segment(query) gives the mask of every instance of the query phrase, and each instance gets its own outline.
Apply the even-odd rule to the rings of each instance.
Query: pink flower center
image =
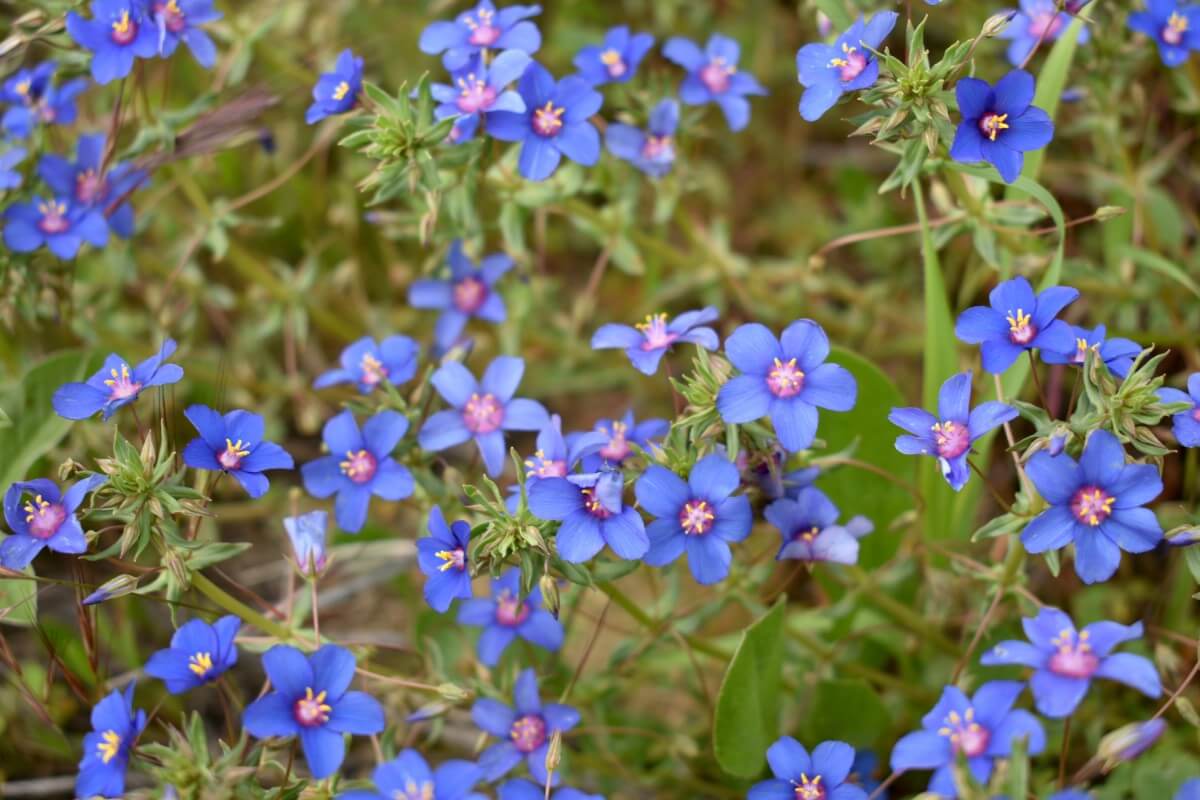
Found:
[[[699,72],[699,77],[702,83],[714,94],[721,94],[728,90],[730,83],[730,76],[736,72],[736,67],[727,65],[724,59],[716,58],[704,66]]]
[[[1062,676],[1074,678],[1090,678],[1099,667],[1099,660],[1087,642],[1088,634],[1085,630],[1077,635],[1073,630],[1065,629],[1051,641],[1059,649],[1049,658],[1048,666],[1051,671]]]
[[[822,783],[822,776],[816,775],[810,778],[804,773],[802,773],[799,781],[793,781],[794,787],[794,796],[795,800],[824,800],[827,796],[826,790]]]
[[[110,400],[121,400],[136,396],[141,388],[141,384],[132,380],[128,365],[121,363],[119,370],[115,368],[110,369],[110,378],[103,381],[110,391]]]
[[[487,284],[475,277],[469,276],[454,283],[452,300],[456,309],[466,314],[472,314],[478,311],[487,299],[489,291]]]
[[[494,13],[491,9],[477,8],[474,18],[468,16],[464,19],[464,23],[471,31],[469,38],[469,43],[474,46],[481,47],[489,47],[495,43],[501,35],[501,30],[493,25]]]
[[[130,11],[127,9],[122,11],[119,17],[112,22],[110,36],[113,42],[121,46],[126,46],[132,43],[136,39],[138,32],[138,24],[131,18]]]
[[[618,464],[624,461],[632,452],[626,438],[627,432],[627,425],[622,422],[614,422],[611,434],[606,428],[601,428],[600,432],[609,437],[608,443],[598,451],[602,458],[610,462]]]
[[[1030,21],[1028,30],[1029,36],[1034,38],[1049,39],[1055,37],[1062,27],[1063,22],[1058,13],[1051,11],[1046,11],[1033,16]]]
[[[1036,326],[1032,324],[1031,315],[1018,308],[1015,313],[1010,311],[1006,318],[1009,325],[1009,338],[1013,344],[1024,346],[1030,343],[1035,337],[1038,332]],[[980,121],[981,128],[984,122]]]
[[[994,112],[988,112],[980,117],[978,124],[981,133],[991,141],[995,141],[1001,131],[1009,129],[1010,125],[1006,122],[1008,114],[998,114]]]
[[[363,449],[356,451],[347,451],[345,460],[341,461],[339,465],[342,472],[353,482],[360,485],[372,480],[377,470],[377,461],[374,455],[367,450]]]
[[[517,597],[508,591],[504,591],[497,600],[496,620],[499,624],[509,627],[514,627],[520,625],[529,617],[531,610],[528,603],[520,601]]]
[[[530,753],[536,750],[544,744],[547,738],[546,734],[547,728],[545,721],[540,715],[530,714],[518,718],[513,724],[510,733],[510,737],[517,749],[523,753]]]
[[[163,20],[167,30],[173,33],[180,33],[186,28],[186,19],[182,10],[178,7],[177,0],[169,0],[165,3],[160,0],[156,0],[153,7],[154,14]]]
[[[685,503],[679,514],[679,522],[686,535],[703,535],[710,531],[714,525],[715,517],[712,506],[706,501],[701,499],[693,499]]]
[[[936,423],[932,429],[938,455],[947,459],[955,458],[967,450],[970,444],[969,432],[965,425],[951,421]]]
[[[504,408],[491,393],[480,395],[474,392],[463,408],[462,415],[463,421],[468,430],[476,434],[490,433],[498,429],[504,420]]]
[[[1200,406],[1197,406],[1190,412],[1192,417],[1195,421],[1200,422]]]
[[[554,105],[553,101],[548,100],[543,106],[534,110],[532,117],[532,128],[539,135],[547,138],[556,135],[563,126],[563,116],[565,112],[565,107]]]
[[[670,136],[660,136],[648,135],[642,147],[642,157],[648,160],[654,160],[673,157],[673,138]]]
[[[544,450],[537,450],[532,458],[526,459],[525,464],[527,468],[527,477],[534,478],[565,477],[568,471],[566,460],[550,459],[546,458]]]
[[[65,203],[57,201],[51,201],[38,204],[38,209],[42,216],[38,223],[39,227],[44,233],[52,235],[64,233],[72,226],[67,216],[67,207]]]
[[[962,716],[956,711],[951,711],[943,721],[943,727],[939,728],[938,733],[949,738],[955,753],[962,753],[969,759],[980,755],[986,750],[990,740],[990,732],[974,720],[974,708],[968,708]]]
[[[64,505],[47,501],[40,495],[36,495],[33,501],[27,503],[24,507],[26,514],[25,520],[29,528],[30,535],[39,540],[45,540],[51,537],[59,530],[67,515]]]
[[[612,512],[605,508],[597,496],[594,488],[583,488],[580,490],[584,501],[585,510],[594,517],[602,520],[607,519],[612,516]]]
[[[1167,24],[1162,31],[1162,38],[1165,43],[1174,46],[1180,45],[1189,27],[1188,19],[1185,15],[1178,12],[1173,12],[1170,16]]]
[[[93,205],[104,196],[106,189],[106,181],[92,168],[78,174],[76,180],[76,199],[86,205]]]
[[[361,373],[361,381],[364,385],[373,387],[384,381],[388,375],[388,371],[379,359],[372,353],[368,352],[363,354],[359,365]]]
[[[1116,497],[1097,487],[1091,486],[1086,486],[1076,492],[1070,503],[1071,511],[1079,522],[1095,527],[1099,525],[1111,516]]]
[[[615,78],[622,77],[627,71],[627,66],[620,52],[610,48],[601,53],[600,60],[605,66],[610,77]]]
[[[648,315],[644,323],[638,323],[635,327],[642,333],[645,339],[641,344],[642,351],[649,351],[668,348],[678,338],[679,334],[669,331],[667,324],[667,314],[661,313],[653,315]]]
[[[478,78],[473,74],[468,74],[467,78],[460,78],[458,82],[461,92],[456,104],[459,110],[468,114],[475,113],[490,108],[497,98],[497,92],[484,81]]]
[[[324,690],[314,695],[313,688],[307,687],[305,696],[297,700],[294,705],[293,712],[294,718],[301,726],[309,728],[325,724],[333,708],[325,702],[328,694]]]
[[[791,358],[786,363],[775,357],[774,363],[766,378],[767,385],[772,394],[781,398],[790,398],[800,393],[804,384],[805,373],[797,367],[797,358]]]
[[[862,53],[852,49],[852,52],[848,53],[845,59],[842,59],[845,63],[839,66],[839,77],[842,82],[848,82],[857,78],[866,68],[868,61],[867,57]]]
[[[226,441],[226,448],[217,455],[217,460],[224,469],[229,470],[237,469],[241,464],[242,460],[249,455],[250,451],[248,444],[239,439],[235,442],[227,438]]]

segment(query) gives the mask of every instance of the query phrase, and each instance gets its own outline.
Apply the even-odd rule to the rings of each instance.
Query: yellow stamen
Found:
[[[108,764],[116,757],[119,751],[121,743],[121,737],[113,730],[106,730],[101,735],[102,741],[97,744],[97,750],[103,763]]]
[[[213,661],[210,653],[206,652],[200,652],[192,655],[189,659],[189,670],[199,677],[204,677],[213,667]]]
[[[345,81],[342,81],[336,86],[331,98],[336,101],[340,101],[344,99],[350,91],[350,87],[349,83]]]

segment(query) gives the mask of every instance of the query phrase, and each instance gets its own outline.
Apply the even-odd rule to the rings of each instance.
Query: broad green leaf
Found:
[[[1172,261],[1158,254],[1140,248],[1126,247],[1121,250],[1122,258],[1128,258],[1138,265],[1159,273],[1175,281],[1194,295],[1200,298],[1200,288],[1194,279],[1190,276],[1178,265]]]
[[[1083,18],[1076,17],[1064,33],[1056,40],[1046,61],[1037,77],[1037,84],[1033,105],[1042,109],[1054,120],[1066,85],[1078,42],[1078,38],[1084,27]],[[1036,180],[1045,156],[1045,148],[1026,153],[1021,176]],[[1011,199],[1012,193],[1011,189],[1006,195]]]
[[[29,626],[35,624],[37,616],[37,594],[38,582],[32,579],[0,578],[0,623],[19,626]],[[32,566],[22,571],[31,578],[35,575]],[[0,541],[7,537],[0,536]]]
[[[786,602],[782,597],[765,615],[746,629],[724,677],[717,701],[713,737],[714,750],[718,763],[729,774],[744,778],[753,778],[760,773],[765,763],[765,752],[778,735],[778,717],[781,704],[780,692],[783,651],[783,626]]]
[[[869,748],[878,742],[881,732],[888,731],[891,725],[890,715],[873,687],[861,678],[823,680],[818,684],[812,694],[812,703],[805,712],[801,732],[805,741],[816,742],[832,740],[843,741],[857,748]]]

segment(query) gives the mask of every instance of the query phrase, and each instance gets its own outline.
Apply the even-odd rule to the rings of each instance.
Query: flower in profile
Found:
[[[545,762],[551,736],[568,731],[577,725],[580,719],[579,713],[572,707],[555,703],[541,703],[536,674],[533,669],[524,669],[518,677],[514,689],[514,706],[510,707],[498,701],[487,698],[478,699],[470,711],[475,724],[484,731],[503,740],[483,751],[478,762],[486,781],[494,781],[506,775],[524,759],[536,782],[541,785],[558,785],[559,774],[548,775]]]
[[[1162,493],[1163,484],[1156,467],[1151,464],[1126,463],[1122,445],[1114,435],[1104,430],[1096,430],[1089,437],[1078,463],[1067,454],[1052,456],[1044,452],[1035,453],[1026,464],[1026,472],[1050,507],[1030,522],[1021,534],[1021,541],[1029,553],[1041,553],[1075,543],[1075,571],[1088,584],[1107,580],[1116,572],[1123,551],[1141,553],[1154,549],[1163,538],[1162,528],[1153,511],[1142,506]]]
[[[526,109],[525,102],[521,95],[507,87],[522,76],[531,62],[530,56],[522,51],[510,50],[498,54],[488,65],[474,57],[463,68],[452,73],[452,84],[433,84],[431,88],[432,97],[440,104],[435,108],[435,117],[440,120],[457,115],[451,139],[457,143],[473,138],[481,117],[486,120],[492,112],[523,113]]]
[[[667,313],[647,315],[644,322],[632,326],[610,323],[603,325],[596,331],[591,340],[591,348],[596,349],[623,348],[633,365],[642,374],[651,375],[655,373],[662,358],[677,342],[691,343],[711,351],[717,350],[721,344],[716,331],[703,324],[717,320],[718,310],[711,306],[703,309],[685,312],[669,322]]]
[[[143,3],[138,0],[91,0],[92,19],[86,19],[73,11],[67,13],[65,28],[75,42],[92,53],[91,71],[94,80],[101,85],[127,76],[132,69],[135,58],[149,59],[155,57],[159,52],[158,31],[153,20],[148,18]]]
[[[749,498],[732,494],[740,485],[740,476],[736,466],[722,455],[713,453],[703,458],[693,466],[686,482],[672,471],[659,465],[652,465],[636,480],[635,491],[639,504],[655,518],[646,529],[651,543],[645,563],[659,567],[672,563],[686,551],[691,574],[700,584],[714,584],[728,576],[732,557],[730,543],[740,542],[749,535],[753,520]]]
[[[449,279],[424,279],[415,281],[409,288],[408,296],[409,304],[415,308],[441,310],[434,332],[435,343],[443,350],[449,350],[459,338],[469,319],[474,318],[497,324],[506,321],[506,307],[502,296],[495,288],[496,284],[513,266],[512,258],[502,252],[483,256],[478,266],[464,253],[461,240],[456,239],[451,244],[446,261],[450,272]]]
[[[468,600],[460,605],[456,620],[461,624],[484,627],[476,649],[479,659],[486,666],[495,667],[506,648],[518,637],[552,652],[561,649],[564,637],[564,630],[560,622],[542,607],[541,591],[535,586],[525,598],[520,597],[520,568],[512,567],[491,582],[491,598],[479,598]]]
[[[470,599],[472,594],[468,557],[468,552],[471,530],[470,523],[459,519],[448,526],[442,510],[435,505],[430,511],[428,519],[428,536],[417,539],[418,565],[427,578],[423,594],[430,607],[440,613],[446,612],[455,598]]]
[[[79,772],[75,786],[75,796],[83,798],[99,797],[114,798],[124,797],[126,771],[134,744],[146,725],[146,714],[144,710],[133,711],[133,697],[135,685],[132,681],[123,693],[116,689],[101,700],[93,709],[91,715],[92,732],[85,735],[83,743],[83,757],[79,764]]]
[[[81,605],[85,606],[98,604],[133,593],[139,588],[138,578],[125,574],[118,574],[101,585],[81,601]]]
[[[1077,289],[1064,286],[1052,286],[1036,294],[1026,278],[1019,276],[997,285],[989,294],[989,306],[974,306],[961,313],[956,321],[955,334],[963,342],[982,345],[982,364],[986,371],[996,374],[1005,372],[1024,351],[1035,349],[1056,352],[1070,351],[1075,345],[1072,327],[1055,317],[1080,295]]]
[[[1169,0],[1147,0],[1146,10],[1131,13],[1127,22],[1130,28],[1148,36],[1156,42],[1162,63],[1174,69],[1187,61],[1191,51],[1200,49],[1200,6]]]
[[[536,431],[545,426],[549,416],[546,409],[537,401],[513,397],[524,372],[524,359],[500,355],[486,368],[482,380],[477,382],[468,370],[459,362],[446,362],[434,373],[431,380],[436,390],[452,408],[434,414],[425,421],[418,435],[420,446],[428,451],[440,451],[474,439],[483,459],[488,474],[494,478],[502,473],[507,455],[504,431]]]
[[[1176,414],[1172,418],[1173,432],[1178,443],[1185,447],[1200,447],[1200,372],[1190,374],[1187,382],[1188,392],[1168,387],[1158,390],[1159,399],[1166,403],[1189,403],[1192,407]]]
[[[203,68],[210,68],[214,65],[217,53],[215,45],[206,32],[198,26],[221,19],[222,14],[213,8],[213,0],[151,0],[149,9],[156,28],[159,55],[165,58],[173,55],[180,42],[184,42],[195,59]]]
[[[980,79],[965,77],[956,82],[956,96],[963,119],[957,129],[950,153],[954,160],[965,163],[987,162],[993,165],[1006,183],[1011,183],[1019,177],[1024,161],[1024,152],[1044,148],[1053,138],[1054,124],[1045,111],[1032,105],[1035,89],[1034,78],[1025,70],[1013,70],[999,80],[994,87]]]
[[[774,501],[764,511],[765,518],[781,532],[782,542],[776,560],[792,559],[808,562],[830,562],[846,564],[857,564],[859,553],[859,540],[873,531],[873,524],[866,516],[859,515],[852,518],[843,525],[837,522],[841,512],[824,493],[814,486],[800,490],[794,498],[782,498]]]
[[[8,190],[19,188],[23,180],[22,174],[14,168],[27,156],[27,151],[23,148],[15,147],[0,154],[0,190]]]
[[[524,461],[526,477],[525,486],[526,491],[543,479],[565,477],[572,472],[581,459],[602,449],[610,440],[603,434],[596,431],[564,437],[561,428],[561,418],[557,415],[551,415],[547,423],[538,434],[535,453]],[[514,485],[505,504],[510,513],[516,514],[520,504],[521,486]]]
[[[50,480],[44,479],[16,482],[9,487],[4,496],[4,516],[11,533],[0,544],[0,565],[11,570],[23,570],[46,546],[56,552],[73,555],[87,552],[87,541],[76,514],[87,495],[107,481],[104,475],[92,475],[74,484],[64,493]]]
[[[10,106],[5,112],[0,124],[6,134],[18,138],[25,138],[40,124],[52,124],[69,125],[75,121],[77,114],[75,99],[87,86],[86,79],[76,79],[57,87],[51,81],[58,65],[52,61],[46,61],[32,68],[20,68],[0,86],[0,101]]]
[[[741,374],[732,378],[719,390],[717,407],[723,419],[730,423],[748,423],[768,415],[773,422],[779,442],[786,451],[795,452],[809,447],[815,438],[818,422],[818,407],[836,411],[849,411],[856,402],[857,384],[852,374],[842,366],[826,362],[830,348],[827,336],[819,324],[803,318],[790,324],[778,340],[763,324],[751,323],[740,326],[725,342],[725,354]]]
[[[284,518],[283,525],[291,543],[294,562],[301,573],[307,576],[316,576],[323,572],[328,564],[326,545],[328,515],[325,510],[315,510],[296,516]]]
[[[663,55],[669,60],[686,70],[687,74],[680,87],[680,98],[685,105],[699,105],[715,102],[721,109],[731,130],[740,131],[749,123],[750,107],[747,95],[767,95],[767,90],[749,73],[739,71],[740,47],[736,41],[719,34],[712,34],[703,50],[695,43],[683,37],[672,37],[664,44]]]
[[[12,204],[4,213],[6,221],[3,236],[5,244],[15,252],[32,252],[44,246],[61,259],[67,260],[74,259],[84,242],[101,249],[108,241],[108,227],[101,210],[84,207],[65,198],[36,198],[28,202]]]
[[[855,759],[855,751],[850,745],[840,741],[828,741],[818,744],[811,754],[794,738],[785,736],[773,743],[767,751],[767,759],[775,778],[756,783],[749,791],[747,800],[867,800],[867,792],[861,787],[848,782]]]
[[[397,385],[405,383],[416,374],[419,347],[416,342],[407,336],[394,335],[377,342],[371,337],[364,337],[347,346],[342,352],[340,358],[341,367],[323,373],[313,382],[313,387],[319,389],[346,383],[355,384],[361,394],[368,394],[385,382]]]
[[[596,423],[592,431],[600,434],[605,440],[602,446],[593,453],[585,453],[581,460],[583,472],[599,472],[604,465],[615,467],[623,466],[629,458],[635,454],[634,447],[649,449],[669,431],[670,425],[666,419],[654,418],[636,422],[632,410],[628,410],[621,419],[600,419]],[[578,447],[577,440],[588,433],[571,433],[566,436],[567,447]]]
[[[147,173],[120,162],[105,169],[106,134],[101,133],[81,135],[77,143],[76,161],[72,162],[60,156],[49,154],[41,156],[38,166],[38,174],[54,192],[56,197],[69,198],[70,203],[80,208],[97,211],[104,216],[112,232],[127,239],[134,233],[134,210],[126,198],[147,179]],[[114,203],[116,207],[109,213],[109,206]]]
[[[302,466],[301,471],[305,488],[312,496],[323,499],[336,494],[335,515],[339,527],[350,533],[357,533],[363,527],[372,495],[391,501],[403,500],[412,494],[415,482],[408,469],[393,459],[390,455],[408,429],[408,420],[401,414],[389,410],[379,412],[365,422],[360,430],[352,412],[346,410],[327,421],[323,430],[323,440],[331,453]]]
[[[101,411],[103,420],[108,420],[118,409],[136,400],[142,391],[152,387],[176,383],[183,378],[183,370],[179,365],[164,362],[175,352],[176,342],[166,338],[157,354],[144,361],[131,370],[127,362],[115,353],[109,355],[101,369],[84,382],[63,384],[53,395],[52,404],[57,414],[66,419],[83,420]]]
[[[1060,11],[1055,0],[1020,0],[1020,7],[1012,19],[999,35],[1000,38],[1012,40],[1007,51],[1007,56],[1011,64],[1018,67],[1023,65],[1033,50],[1042,43],[1056,40],[1063,34],[1070,23],[1072,12]],[[1078,43],[1082,44],[1088,42],[1089,34],[1087,27],[1082,27],[1078,36]]]
[[[541,5],[513,5],[498,10],[491,0],[481,0],[473,9],[459,14],[454,21],[435,21],[422,31],[418,45],[422,52],[432,55],[443,53],[443,63],[447,70],[455,71],[466,65],[471,59],[491,50],[503,51],[515,50],[532,55],[541,46],[541,35],[536,25],[528,19],[541,13]]]
[[[1066,717],[1073,714],[1087,692],[1093,678],[1104,678],[1124,683],[1152,698],[1160,697],[1162,690],[1159,674],[1149,659],[1129,653],[1112,653],[1113,648],[1124,642],[1141,637],[1144,628],[1140,622],[1128,626],[1109,621],[1095,622],[1078,631],[1070,617],[1059,609],[1044,606],[1034,618],[1023,618],[1022,624],[1029,641],[1004,641],[985,652],[981,659],[983,665],[1020,665],[1034,668],[1029,684],[1039,713],[1052,718]]]
[[[796,54],[796,64],[800,82],[805,88],[799,107],[802,118],[808,121],[816,121],[837,102],[842,95],[872,86],[878,79],[880,64],[872,51],[878,50],[895,25],[898,15],[894,12],[878,12],[867,21],[861,17],[832,44],[812,43],[804,46]]]
[[[313,102],[306,111],[306,122],[311,125],[328,117],[346,113],[355,108],[362,88],[364,59],[355,56],[349,48],[340,53],[332,71],[321,74],[312,91]]]
[[[1037,718],[1029,712],[1011,708],[1025,686],[1021,682],[995,681],[982,685],[970,700],[958,687],[946,686],[938,703],[922,720],[923,729],[907,734],[898,741],[891,755],[892,770],[934,769],[928,791],[947,798],[957,798],[952,769],[960,756],[965,757],[970,774],[985,786],[991,777],[995,760],[1010,757],[1015,739],[1027,737],[1026,750],[1031,756],[1040,754],[1045,747],[1045,734]]]
[[[481,780],[482,772],[476,764],[462,760],[449,760],[432,771],[427,762],[415,749],[405,749],[395,759],[378,765],[372,776],[376,791],[356,790],[340,792],[337,796],[338,800],[471,800],[480,796],[472,792],[475,785]]]
[[[1104,762],[1104,770],[1109,771],[1118,765],[1136,759],[1147,751],[1161,738],[1167,727],[1166,720],[1158,716],[1145,722],[1128,724],[1104,736],[1097,750],[1097,757]]]
[[[573,62],[579,74],[593,86],[630,81],[635,75],[642,60],[654,45],[654,37],[647,33],[631,34],[629,26],[620,25],[607,30],[602,44],[585,46],[574,57]]]
[[[499,800],[544,800],[545,796],[544,788],[524,779],[511,779],[499,786]],[[551,800],[605,800],[602,795],[587,793],[571,787],[562,787],[555,790],[551,795]]]
[[[385,726],[384,712],[378,701],[364,692],[348,691],[356,670],[355,658],[347,649],[327,643],[307,658],[298,648],[277,644],[263,654],[261,661],[274,690],[250,704],[243,714],[243,726],[251,736],[262,738],[298,736],[311,774],[318,780],[330,776],[340,768],[345,752],[344,734],[371,735],[382,732]]]
[[[526,178],[533,181],[545,180],[556,170],[563,156],[584,166],[592,166],[599,160],[601,137],[589,119],[600,110],[604,98],[581,77],[572,75],[556,82],[545,66],[532,62],[518,83],[518,90],[525,103],[525,113],[497,112],[488,117],[489,134],[500,141],[523,142],[518,162],[518,171]]]
[[[967,462],[973,443],[998,426],[1017,417],[1018,411],[1005,403],[993,401],[984,403],[973,409],[970,408],[972,374],[968,371],[954,376],[944,382],[939,392],[937,417],[919,407],[893,408],[887,417],[893,423],[908,432],[896,438],[895,447],[899,452],[911,455],[930,455],[936,458],[944,478],[954,491],[960,491],[969,478],[970,470]]]
[[[145,672],[164,681],[170,693],[180,694],[215,680],[237,663],[238,655],[235,639],[241,625],[241,619],[229,614],[210,624],[200,619],[193,619],[178,628],[172,637],[171,647],[155,652],[145,664]]]
[[[606,129],[605,142],[608,149],[615,156],[630,163],[640,171],[654,178],[661,178],[671,171],[676,158],[674,137],[679,117],[679,104],[674,98],[667,98],[659,102],[651,112],[646,131],[624,123],[610,123]]]
[[[264,423],[260,415],[244,410],[234,410],[224,415],[204,405],[194,405],[185,410],[185,416],[193,425],[201,436],[190,441],[183,451],[183,461],[189,466],[196,469],[224,472],[232,476],[252,498],[261,497],[269,489],[269,481],[263,473],[268,470],[291,469],[295,466],[292,457],[278,444],[264,440]]]
[[[1106,338],[1106,326],[1099,325],[1089,332],[1086,328],[1075,326],[1071,327],[1075,340],[1075,347],[1062,353],[1043,349],[1040,355],[1044,362],[1052,364],[1067,364],[1084,365],[1089,350],[1095,352],[1099,360],[1117,377],[1123,379],[1142,350],[1141,346],[1129,339],[1116,337],[1110,339]]]
[[[618,469],[606,468],[599,472],[546,478],[538,481],[528,488],[528,506],[532,514],[541,519],[561,521],[554,543],[558,553],[565,562],[580,563],[590,560],[607,545],[620,558],[627,560],[641,559],[647,553],[649,542],[643,520],[636,510],[623,504],[623,475]]]

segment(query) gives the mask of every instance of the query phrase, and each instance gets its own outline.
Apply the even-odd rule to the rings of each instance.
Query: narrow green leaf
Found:
[[[746,629],[725,675],[718,695],[713,734],[714,751],[719,764],[729,774],[744,778],[753,778],[760,773],[765,762],[765,751],[777,737],[783,646],[783,630],[785,603],[782,597],[765,615]]]
[[[22,572],[31,579],[7,578],[0,579],[0,624],[19,626],[30,626],[36,624],[37,614],[37,596],[38,582],[32,578],[35,574],[31,565]],[[0,536],[0,541],[7,537]]]
[[[1129,246],[1121,249],[1121,258],[1128,258],[1138,265],[1159,273],[1175,281],[1198,297],[1200,297],[1200,286],[1179,266],[1170,260],[1158,254],[1139,248]]]

